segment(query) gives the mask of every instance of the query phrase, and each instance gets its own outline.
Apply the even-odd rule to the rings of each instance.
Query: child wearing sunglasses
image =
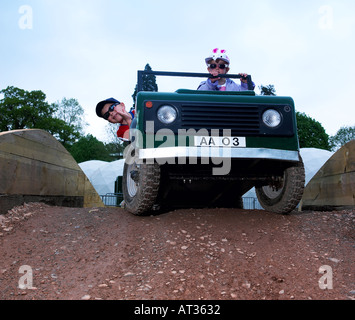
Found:
[[[210,78],[202,82],[198,88],[198,90],[203,91],[244,91],[248,90],[248,86],[246,78],[249,75],[242,73],[238,75],[242,75],[241,81],[241,85],[236,84],[234,81],[228,78],[221,78],[217,76],[220,75],[227,74],[229,71],[230,60],[227,55],[225,50],[220,50],[217,48],[213,50],[212,54],[208,56],[205,60],[208,68],[208,72],[215,78]]]
[[[113,98],[109,98],[109,99],[99,102],[96,107],[96,112],[97,116],[106,120],[113,124],[119,124],[119,128],[117,132],[118,138],[125,141],[129,141],[129,129],[134,118],[135,114],[134,110],[129,112],[127,112],[125,108],[125,104],[120,102]]]

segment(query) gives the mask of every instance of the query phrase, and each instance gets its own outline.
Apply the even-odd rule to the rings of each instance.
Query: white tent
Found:
[[[79,165],[88,178],[95,189],[100,196],[115,192],[115,183],[118,177],[123,175],[124,160],[120,160],[112,162],[96,161],[95,159],[94,161],[90,161],[79,164]]]
[[[107,164],[107,162],[98,160],[91,160],[93,161],[89,161],[78,164],[89,179],[90,181],[90,178],[95,171],[99,168]]]
[[[306,186],[315,175],[323,166],[334,154],[334,152],[330,152],[330,151],[312,148],[303,148],[305,149],[301,149],[301,156],[302,156],[305,168],[306,178],[306,182],[305,184]]]

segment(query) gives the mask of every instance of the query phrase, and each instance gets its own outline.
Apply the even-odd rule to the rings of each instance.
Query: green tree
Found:
[[[36,127],[39,129],[42,129],[48,132],[60,142],[62,143],[64,147],[68,149],[75,141],[80,138],[80,133],[76,131],[74,127],[70,125],[69,125],[64,121],[60,119],[55,118],[51,118],[48,122],[48,126],[45,125]]]
[[[57,139],[66,147],[74,142],[80,137],[80,133],[78,133],[73,125],[68,124],[64,121],[53,116],[57,111],[56,105],[51,105],[46,102],[46,95],[41,91],[31,91],[31,92],[11,86],[10,86],[0,91],[0,92],[4,97],[0,101],[0,131],[6,131],[24,129],[41,129],[46,131],[53,135]]]
[[[0,112],[1,116],[0,121],[0,131],[6,131],[24,129],[28,129],[48,127],[48,123],[52,117],[52,115],[55,111],[54,107],[50,106],[45,100],[47,96],[41,91],[33,91],[29,92],[15,87],[10,86],[5,89],[0,91],[0,93],[4,95],[4,98],[0,100]]]
[[[115,160],[123,159],[124,148],[125,148],[123,144],[121,142],[119,143],[110,142],[105,144],[105,147],[109,154],[112,159],[112,161]]]
[[[54,116],[59,119],[63,120],[68,125],[73,127],[75,131],[79,133],[82,137],[84,134],[84,129],[87,125],[84,118],[84,110],[77,100],[73,98],[70,99],[64,98],[60,102],[58,101],[52,105],[57,110]]]
[[[82,137],[75,143],[69,148],[69,151],[75,160],[80,163],[92,160],[110,161],[115,160],[110,156],[110,152],[107,149],[104,143],[100,141],[96,138],[90,134],[86,136]]]
[[[158,86],[156,82],[156,76],[154,75],[144,75],[143,78],[143,91],[147,91],[158,92]],[[138,83],[135,88],[134,92],[132,96],[134,105],[135,107],[136,97],[138,93]],[[152,69],[149,64],[147,64],[144,70],[147,71],[152,71]]]
[[[105,129],[106,129],[107,137],[105,145],[107,149],[110,153],[112,155],[115,157],[115,160],[122,159],[123,157],[123,153],[125,148],[125,144],[117,137],[117,124],[115,124],[107,123]]]
[[[261,85],[262,86],[259,86],[260,91],[260,95],[267,95],[276,96],[276,91],[274,85],[269,85],[265,86]]]
[[[330,144],[333,151],[337,151],[339,149],[344,145],[352,140],[354,140],[355,138],[355,126],[353,127],[343,127],[340,129],[338,131],[334,137],[333,135],[330,139]]]
[[[329,143],[329,136],[326,132],[322,125],[317,121],[308,116],[304,113],[296,112],[299,139],[300,147],[303,148],[315,148],[322,149],[330,151],[331,147]]]

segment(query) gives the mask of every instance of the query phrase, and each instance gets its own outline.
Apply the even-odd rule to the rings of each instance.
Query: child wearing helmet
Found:
[[[225,51],[217,48],[212,51],[212,52],[205,60],[208,68],[208,72],[215,78],[210,78],[202,82],[198,88],[198,90],[203,91],[244,91],[248,90],[248,86],[246,78],[249,75],[245,74],[238,74],[242,76],[240,85],[235,83],[234,81],[228,78],[221,78],[217,75],[223,74],[227,74],[229,71],[230,60]]]

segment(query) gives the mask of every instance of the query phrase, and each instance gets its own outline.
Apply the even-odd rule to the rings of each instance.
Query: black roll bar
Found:
[[[168,76],[189,77],[202,78],[217,78],[210,75],[212,74],[206,73],[199,73],[177,72],[173,72],[153,71],[139,70],[138,73],[138,92],[143,91],[143,75]],[[230,78],[237,79],[244,78],[240,75],[232,74],[226,74],[222,75],[218,75],[219,78]],[[246,77],[248,85],[248,90],[254,91],[254,86],[252,81],[252,77],[249,75]]]

